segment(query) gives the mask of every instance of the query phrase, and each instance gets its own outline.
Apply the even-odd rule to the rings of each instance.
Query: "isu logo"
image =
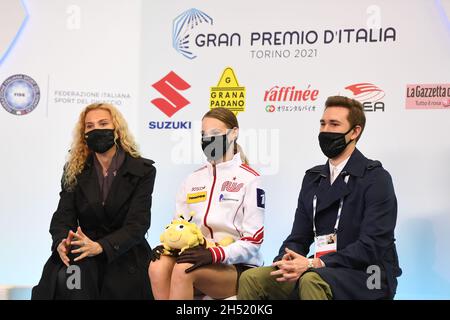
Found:
[[[375,85],[370,83],[358,83],[345,87],[345,89],[350,90],[353,94],[355,99],[361,102],[369,101],[372,102],[376,102],[381,100],[385,95],[384,91]]]
[[[153,104],[169,117],[173,116],[177,112],[189,104],[190,102],[180,94],[177,90],[182,91],[189,89],[190,85],[176,74],[175,72],[171,71],[163,78],[152,85],[158,92],[164,96],[164,98],[158,98],[151,100],[152,105]]]

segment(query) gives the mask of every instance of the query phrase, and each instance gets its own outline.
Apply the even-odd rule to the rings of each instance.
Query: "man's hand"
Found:
[[[70,260],[68,256],[67,255],[70,249],[70,244],[73,238],[73,232],[70,230],[68,234],[67,238],[61,240],[60,244],[57,247],[57,251],[63,263],[68,267],[69,267]]]
[[[71,241],[71,245],[79,246],[79,248],[71,251],[72,254],[82,253],[78,257],[73,260],[75,261],[79,261],[87,257],[92,257],[101,254],[103,251],[103,249],[99,243],[91,240],[83,232],[79,226],[76,234],[71,231],[68,233],[72,233],[72,237],[76,239],[75,241]]]
[[[280,282],[293,282],[297,281],[300,277],[308,268],[309,262],[307,258],[287,248],[285,248],[286,253],[281,260],[275,262],[271,264],[279,269],[270,273],[273,276],[279,276],[276,280]]]
[[[202,246],[199,246],[194,248],[188,249],[181,254],[176,260],[176,263],[190,263],[194,265],[190,267],[184,272],[188,273],[202,266],[212,264],[213,260],[212,254],[210,250]]]

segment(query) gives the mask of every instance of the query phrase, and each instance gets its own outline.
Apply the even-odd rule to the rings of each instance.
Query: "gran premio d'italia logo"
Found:
[[[210,16],[203,12],[197,9],[193,8],[184,12],[175,18],[173,22],[172,38],[173,44],[174,49],[181,54],[187,58],[192,59],[198,57],[192,52],[191,45],[192,35],[192,31],[200,25],[205,24],[213,25],[213,20]]]

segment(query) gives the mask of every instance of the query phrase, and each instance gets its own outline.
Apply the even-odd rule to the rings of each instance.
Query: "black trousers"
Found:
[[[93,257],[89,258],[85,258],[79,262],[73,263],[74,256],[68,255],[72,263],[69,268],[64,265],[58,272],[55,294],[55,300],[95,300],[100,298],[103,281],[104,269],[106,261],[102,256]]]

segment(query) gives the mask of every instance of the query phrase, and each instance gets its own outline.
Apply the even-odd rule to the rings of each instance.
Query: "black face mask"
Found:
[[[86,133],[85,134],[85,139],[89,149],[97,153],[103,153],[107,151],[112,148],[115,143],[114,138],[114,129],[95,129]]]
[[[206,137],[202,137],[202,148],[204,153],[209,161],[216,161],[220,159],[224,156],[231,144],[227,138],[227,134],[219,135]]]
[[[320,147],[323,153],[329,158],[334,158],[343,152],[349,143],[350,143],[354,140],[351,140],[348,142],[345,141],[345,137],[350,131],[354,129],[354,126],[345,133],[325,132],[321,132],[319,135],[319,141]]]

